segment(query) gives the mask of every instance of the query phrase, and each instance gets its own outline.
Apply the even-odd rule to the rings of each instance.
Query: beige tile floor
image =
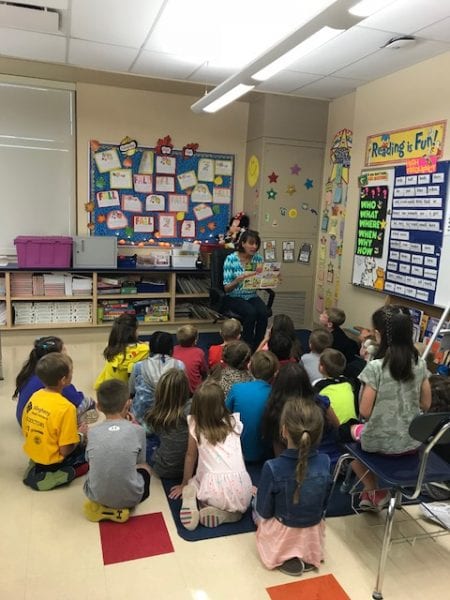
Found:
[[[234,599],[257,600],[268,598],[265,587],[292,582],[293,578],[264,568],[258,558],[252,533],[191,543],[178,537],[160,481],[152,479],[150,498],[137,509],[136,514],[162,511],[174,548],[174,553],[107,566],[103,566],[98,526],[85,520],[80,512],[83,501],[82,480],[76,480],[69,487],[46,493],[33,492],[22,484],[21,477],[26,461],[21,449],[21,435],[15,419],[15,404],[11,399],[14,377],[30,350],[34,336],[27,331],[14,334],[2,333],[4,381],[0,381],[0,455],[3,459],[0,474],[0,505],[3,510],[0,529],[0,598],[7,600],[78,600],[83,597],[92,600],[120,600],[146,597],[175,600],[227,600]],[[370,600],[374,583],[382,529],[382,518],[374,515],[327,519],[326,559],[319,574],[332,573],[352,600]],[[450,598],[450,537],[437,540],[418,541],[412,546],[406,543],[393,545],[388,558],[383,596],[387,600],[414,600]],[[106,331],[92,333],[62,330],[61,334],[74,361],[74,384],[85,392],[89,391],[102,363],[101,353],[106,339]],[[399,526],[406,531],[417,526],[402,522]]]

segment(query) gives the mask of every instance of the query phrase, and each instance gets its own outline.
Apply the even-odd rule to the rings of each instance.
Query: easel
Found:
[[[450,302],[449,302],[443,312],[437,326],[434,331],[422,355],[422,358],[425,359],[429,353],[435,340],[440,333],[446,334],[450,334],[450,330],[441,330],[443,324],[447,318],[447,317],[450,312]]]

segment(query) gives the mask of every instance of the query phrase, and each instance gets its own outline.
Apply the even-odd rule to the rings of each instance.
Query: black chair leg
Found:
[[[401,502],[401,497],[402,495],[400,490],[396,490],[394,495],[392,495],[388,506],[386,518],[383,542],[380,556],[375,589],[372,595],[373,600],[383,600],[382,588],[384,577],[385,567],[391,539],[393,523],[395,513],[396,505]]]

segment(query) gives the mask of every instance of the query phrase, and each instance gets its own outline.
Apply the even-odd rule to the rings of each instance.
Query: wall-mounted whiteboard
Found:
[[[73,235],[76,229],[75,170],[75,94],[73,85],[1,76],[0,82],[0,254],[15,254],[14,238],[20,235]]]

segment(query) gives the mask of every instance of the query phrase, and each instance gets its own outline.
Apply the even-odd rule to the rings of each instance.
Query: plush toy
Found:
[[[232,248],[236,247],[239,240],[240,236],[249,226],[249,217],[245,213],[241,211],[232,217],[230,220],[229,226],[225,236],[219,234],[219,243],[223,243],[227,247]]]

